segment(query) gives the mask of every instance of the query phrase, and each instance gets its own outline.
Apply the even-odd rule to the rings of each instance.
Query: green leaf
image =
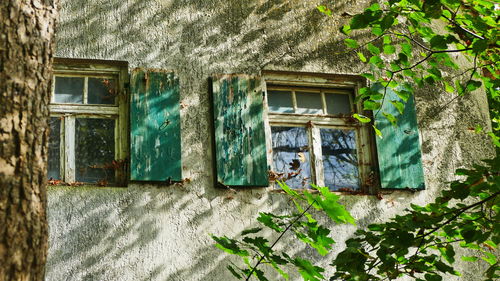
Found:
[[[346,34],[344,35],[349,35],[351,31],[351,29],[350,25],[344,25],[341,29],[341,33]]]
[[[427,17],[432,18],[436,18],[436,19],[440,17],[442,12],[442,7],[439,0],[425,0],[427,1],[423,1],[422,9]]]
[[[476,262],[478,259],[478,257],[470,256],[463,256],[460,258],[464,261],[471,262]]]
[[[216,241],[217,242],[216,247],[228,253],[244,257],[249,256],[249,253],[245,250],[240,249],[238,245],[236,240],[232,239],[229,238],[225,236],[221,237],[216,237],[218,236],[211,235],[212,239]]]
[[[398,110],[400,114],[403,114],[404,110],[404,104],[400,102],[395,100],[391,100],[391,104]]]
[[[324,277],[321,273],[325,271],[323,268],[312,265],[308,260],[303,259],[299,258],[294,258],[293,263],[297,268],[302,277],[303,277],[304,281],[320,281],[324,279]]]
[[[495,146],[500,147],[500,137],[496,136],[493,132],[489,132],[488,134],[491,138],[492,141]]]
[[[495,255],[489,252],[484,252],[485,256],[486,257],[482,257],[482,259],[489,263],[491,265],[495,265],[497,263],[497,259]]]
[[[364,56],[362,52],[357,52],[358,56],[362,62],[366,63],[367,61],[366,57]]]
[[[402,99],[405,102],[407,102],[411,95],[411,92],[407,90],[403,90],[405,89],[401,90],[394,90],[394,91],[398,97]]]
[[[443,278],[439,275],[435,274],[425,274],[425,280],[430,281],[441,281],[442,279]]]
[[[363,109],[368,110],[376,110],[380,108],[382,103],[369,100],[365,100],[363,103]]]
[[[441,72],[438,68],[434,67],[431,68],[426,70],[431,74],[435,76],[435,77],[439,79],[443,77],[442,76]]]
[[[375,76],[371,73],[364,73],[362,74],[361,75],[361,76],[366,78],[372,81],[375,81],[376,80]]]
[[[442,82],[444,83],[446,92],[450,93],[454,93],[455,89],[445,81]]]
[[[472,80],[468,82],[466,88],[467,91],[471,92],[481,87],[482,83],[481,81]]]
[[[267,256],[272,250],[267,243],[269,241],[268,240],[262,237],[259,236],[254,238],[248,237],[244,237],[243,240],[245,242],[253,245],[258,248],[260,252]]]
[[[321,6],[317,6],[318,11],[319,11],[324,14],[328,16],[331,16],[332,15],[332,11],[330,9],[323,5],[319,5]]]
[[[392,54],[396,52],[396,48],[392,45],[389,45],[385,44],[387,45],[383,45],[383,49],[384,53],[388,55]]]
[[[369,16],[366,14],[358,14],[352,18],[350,23],[351,29],[361,29],[369,26],[370,20]]]
[[[411,56],[412,52],[412,46],[410,44],[406,43],[403,43],[401,44],[402,52],[408,56]]]
[[[478,236],[479,232],[474,229],[465,229],[460,232],[460,233],[464,239],[466,243],[470,243],[476,240]]]
[[[478,54],[484,51],[488,48],[488,40],[486,39],[478,39],[480,40],[475,40],[472,45],[473,52],[477,54]]]
[[[383,30],[380,27],[374,26],[371,31],[375,36],[379,36],[383,34]]]
[[[373,43],[368,43],[366,48],[374,55],[379,55],[380,53],[380,49],[372,44]]]
[[[360,114],[355,113],[355,114],[351,115],[355,118],[362,123],[368,123],[372,120],[370,118]]]
[[[451,264],[455,262],[455,252],[453,247],[451,244],[447,244],[446,247],[442,248],[439,249],[441,253],[448,263]]]
[[[359,46],[357,41],[349,38],[348,38],[344,40],[344,44],[345,43],[347,47],[352,48],[358,48]]]
[[[383,44],[386,45],[391,44],[392,40],[391,42],[391,37],[388,35],[384,36],[383,37]]]
[[[383,138],[382,132],[380,130],[375,127],[377,126],[372,125],[373,128],[375,132],[376,136],[380,137],[378,138]]]
[[[283,231],[283,230],[279,225],[275,223],[273,219],[273,215],[269,213],[267,213],[261,212],[263,213],[259,213],[259,218],[258,216],[257,221],[261,222],[264,225],[274,230],[279,233]]]
[[[393,115],[389,113],[383,112],[382,114],[393,126],[397,126],[397,120]]]
[[[369,61],[369,63],[374,65],[380,68],[384,67],[383,66],[383,60],[379,57],[381,56],[372,56]]]
[[[440,49],[442,50],[447,49],[447,41],[444,35],[436,35],[435,36],[431,38],[430,43],[431,47],[435,49]]]
[[[386,30],[392,26],[394,22],[395,18],[391,15],[387,15],[385,16],[384,16],[380,24],[382,30]]]

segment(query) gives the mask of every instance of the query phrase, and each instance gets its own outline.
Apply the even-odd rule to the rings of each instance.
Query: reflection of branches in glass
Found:
[[[111,163],[114,159],[114,125],[115,121],[112,119],[87,119],[77,118],[76,121],[76,168],[76,180],[83,182],[96,182],[104,180],[111,182],[114,178],[114,170],[105,163]]]
[[[116,86],[116,79],[94,78],[88,78],[88,85],[89,89],[88,94],[88,104],[115,104],[115,96],[117,95]]]
[[[300,127],[272,127],[273,160],[274,170],[278,175],[280,179],[285,181],[290,187],[297,188],[303,188],[308,186],[311,180],[311,175],[308,137],[306,128]]]
[[[60,133],[61,119],[58,117],[52,117],[49,124],[50,126],[49,147],[48,158],[48,170],[47,175],[48,179],[53,179],[57,180],[60,179]]]
[[[320,129],[324,172],[324,180],[326,185],[335,190],[342,189],[359,189],[359,180],[358,163],[356,149],[355,131],[349,130],[327,129]]]

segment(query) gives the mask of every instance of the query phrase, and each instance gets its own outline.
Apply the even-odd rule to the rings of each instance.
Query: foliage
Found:
[[[375,3],[361,13],[354,16],[348,25],[343,26],[342,32],[351,37],[344,40],[346,46],[354,50],[362,61],[369,65],[370,72],[361,74],[372,82],[371,87],[362,89],[358,101],[363,102],[364,110],[373,110],[376,115],[384,102],[391,102],[400,112],[402,102],[406,102],[414,92],[415,88],[429,85],[442,86],[445,92],[458,95],[451,102],[462,96],[483,86],[489,94],[490,104],[498,106],[500,99],[499,92],[500,84],[499,79],[500,71],[498,61],[500,57],[499,42],[500,44],[498,19],[500,15],[500,7],[492,1],[484,0],[432,0],[428,1],[414,0],[390,0],[382,5]],[[492,109],[492,117],[496,130],[490,134],[496,144],[500,146],[498,135],[500,115],[497,107]],[[462,70],[450,55],[460,53],[470,61],[470,68]],[[359,29],[369,29],[374,38],[364,42],[358,42],[354,31]],[[384,101],[389,88],[399,96],[400,100]],[[331,16],[331,9],[320,5],[319,11]],[[392,122],[398,118],[386,112],[384,116]],[[362,122],[367,122],[366,117],[353,116]],[[380,86],[384,87],[383,95],[377,90]],[[447,104],[441,107],[446,108]]]
[[[500,174],[500,70],[497,62],[500,56],[499,24],[500,6],[489,0],[390,0],[382,4],[375,3],[361,13],[354,15],[349,24],[342,27],[341,31],[350,37],[345,40],[346,46],[354,51],[361,61],[369,66],[370,71],[361,75],[371,81],[371,86],[360,90],[357,102],[362,103],[365,110],[373,111],[375,119],[379,113],[397,127],[397,117],[379,110],[384,102],[389,102],[400,112],[404,110],[404,105],[414,94],[416,89],[429,85],[442,88],[444,92],[455,96],[447,103],[439,106],[442,110],[463,96],[483,86],[488,95],[493,130],[485,133],[479,125],[475,132],[488,134],[497,148],[497,157],[467,170],[463,169],[456,171],[463,179],[452,182],[435,201],[425,206],[412,205],[405,213],[397,216],[385,223],[369,225],[367,230],[358,230],[353,238],[347,240],[346,247],[331,263],[334,273],[329,280],[391,280],[404,276],[427,281],[442,280],[444,274],[460,275],[455,267],[457,247],[469,249],[469,254],[460,258],[465,261],[483,261],[490,265],[483,276],[487,281],[499,278],[500,264],[497,257],[500,240],[499,214]],[[243,258],[245,269],[233,264],[228,267],[236,278],[248,280],[253,276],[260,280],[268,280],[258,265],[267,264],[288,280],[288,276],[283,268],[288,265],[296,268],[305,280],[325,280],[326,270],[302,258],[290,256],[283,252],[276,252],[274,247],[287,231],[293,231],[295,239],[314,247],[322,256],[329,252],[334,241],[329,235],[330,230],[315,220],[309,211],[311,207],[324,212],[336,223],[354,223],[348,212],[337,202],[338,196],[329,192],[327,188],[315,187],[320,194],[305,193],[301,194],[282,185],[283,189],[291,196],[298,212],[291,215],[280,216],[269,213],[261,213],[258,220],[264,227],[281,234],[271,245],[264,236],[262,227],[242,231],[240,240],[213,236],[219,248]],[[377,123],[369,116],[354,113],[353,117],[364,123],[372,123],[378,136]],[[358,30],[368,29],[373,38],[363,42],[357,40]],[[469,67],[460,70],[454,58],[457,54],[469,61]],[[389,89],[397,94],[399,100],[385,100]],[[324,5],[317,10],[332,17],[333,11]]]
[[[500,242],[500,213],[500,203],[498,199],[500,192],[500,156],[494,159],[486,161],[484,166],[475,165],[473,169],[467,170],[462,169],[457,171],[458,175],[466,176],[465,180],[452,182],[449,189],[444,190],[434,202],[424,206],[411,205],[411,209],[407,209],[405,214],[392,218],[389,222],[369,225],[367,230],[358,230],[355,237],[346,241],[346,249],[339,254],[332,264],[337,271],[330,280],[391,280],[404,275],[420,280],[442,280],[441,273],[460,275],[454,267],[456,256],[453,244],[457,244],[461,247],[471,249],[472,256],[461,256],[464,261],[475,261],[481,258],[490,265],[485,274],[485,280],[492,280],[499,277],[500,263],[496,255],[498,250],[497,246]]]
[[[225,236],[219,237],[212,235],[213,239],[217,242],[216,247],[230,254],[241,256],[246,267],[242,268],[235,264],[228,265],[228,270],[238,279],[249,280],[252,275],[262,281],[268,280],[263,271],[258,268],[259,265],[264,264],[269,266],[278,272],[284,279],[288,280],[288,275],[282,268],[287,265],[294,267],[306,281],[324,280],[324,269],[313,265],[309,260],[298,257],[293,258],[286,253],[275,249],[278,241],[288,232],[293,232],[295,239],[312,247],[321,255],[327,255],[335,241],[329,236],[330,230],[315,219],[317,212],[310,212],[311,208],[326,214],[332,222],[339,224],[349,223],[354,225],[354,219],[338,201],[339,196],[329,191],[328,187],[320,187],[314,186],[315,193],[306,191],[300,193],[291,189],[286,184],[279,182],[281,188],[290,196],[296,211],[287,215],[276,215],[271,213],[261,212],[256,220],[261,224],[279,235],[275,241],[270,245],[268,240],[263,237],[262,227],[246,229],[240,235],[241,239],[233,239]]]

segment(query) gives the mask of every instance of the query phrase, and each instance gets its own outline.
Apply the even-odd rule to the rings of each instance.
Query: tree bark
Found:
[[[45,271],[44,266],[46,261],[48,232],[46,216],[46,167],[47,157],[49,104],[52,75],[52,59],[54,47],[54,27],[56,16],[56,0],[0,0],[0,281],[21,280],[43,280]]]

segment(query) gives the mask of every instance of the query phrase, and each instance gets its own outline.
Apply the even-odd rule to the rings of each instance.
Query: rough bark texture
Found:
[[[46,216],[46,169],[48,134],[48,108],[51,82],[54,28],[56,13],[56,0],[1,0],[0,5],[0,280],[44,280],[48,231]]]

